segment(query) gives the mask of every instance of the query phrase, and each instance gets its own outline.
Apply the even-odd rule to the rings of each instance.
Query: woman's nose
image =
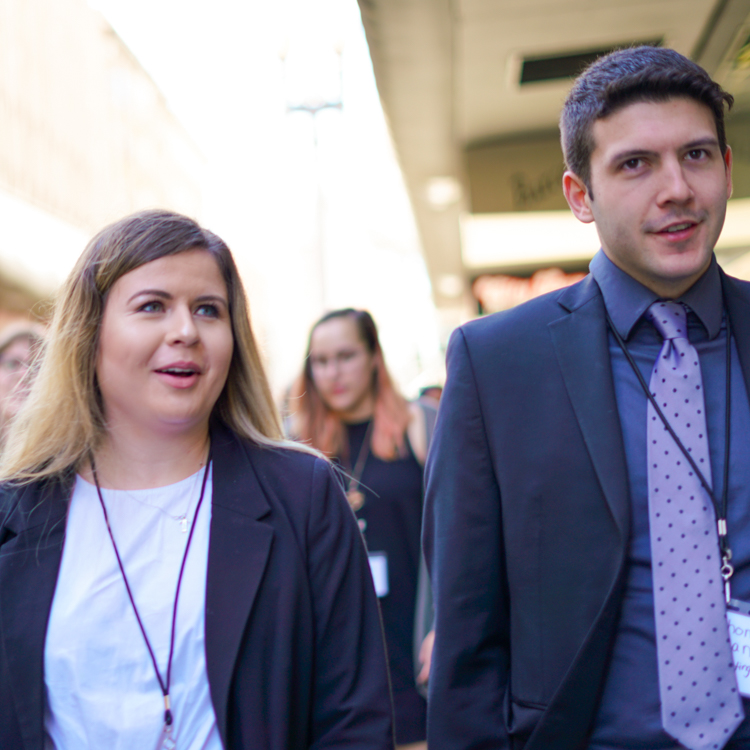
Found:
[[[199,338],[199,331],[191,310],[186,307],[180,307],[175,309],[170,320],[170,327],[168,335],[169,343],[173,344],[177,343],[181,343],[188,346],[196,343]]]

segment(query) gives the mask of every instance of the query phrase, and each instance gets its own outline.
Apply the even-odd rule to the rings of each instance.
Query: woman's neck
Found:
[[[99,483],[103,488],[133,490],[165,486],[180,481],[197,472],[206,463],[209,445],[207,424],[204,429],[178,435],[151,435],[137,439],[110,431],[95,454],[94,459]],[[86,480],[93,482],[93,474],[89,465],[80,472]]]
[[[374,414],[375,400],[371,394],[368,395],[348,410],[336,412],[336,416],[344,423],[347,424],[360,423],[372,419]]]

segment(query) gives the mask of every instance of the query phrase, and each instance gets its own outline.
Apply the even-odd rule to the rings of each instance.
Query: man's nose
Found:
[[[660,187],[659,200],[660,204],[675,203],[683,204],[688,202],[693,199],[694,194],[684,165],[681,160],[675,157],[665,161],[661,170],[661,177],[662,183]]]

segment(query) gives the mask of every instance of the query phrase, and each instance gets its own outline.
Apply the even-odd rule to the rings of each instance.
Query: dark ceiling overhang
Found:
[[[744,176],[736,173],[735,194],[750,192],[750,46],[746,47],[748,70],[738,64],[738,56],[750,37],[750,0],[450,0],[359,0],[377,85],[412,202],[437,305],[449,327],[474,310],[469,290],[474,271],[466,264],[462,250],[461,217],[509,211],[553,211],[566,208],[560,189],[562,159],[557,138],[557,119],[571,79],[563,76],[522,83],[536,60],[538,78],[581,62],[586,54],[632,43],[661,43],[694,58],[737,97],[734,136],[741,139],[734,155],[747,154]],[[535,268],[519,262],[515,267],[530,274]],[[575,270],[577,264],[563,261],[559,264]]]

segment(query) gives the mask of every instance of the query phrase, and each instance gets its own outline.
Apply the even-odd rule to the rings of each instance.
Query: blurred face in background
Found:
[[[12,341],[0,354],[0,429],[5,429],[8,423],[18,412],[28,395],[30,386],[30,379],[26,377],[32,360],[32,340],[26,336],[20,336]]]
[[[351,423],[368,419],[372,416],[375,401],[373,385],[375,366],[375,357],[361,338],[355,320],[342,316],[321,323],[312,332],[309,358],[313,381],[323,401],[342,421]]]

